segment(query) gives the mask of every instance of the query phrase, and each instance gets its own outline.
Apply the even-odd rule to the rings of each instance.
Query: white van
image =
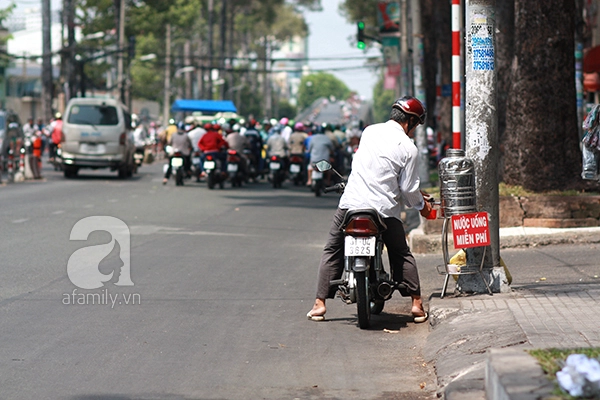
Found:
[[[64,140],[61,145],[61,154],[64,176],[68,178],[76,176],[80,168],[108,168],[112,171],[118,171],[119,178],[126,178],[132,175],[135,168],[133,134],[131,123],[131,117],[126,107],[117,100],[108,98],[73,98],[68,102],[63,119],[63,129]]]

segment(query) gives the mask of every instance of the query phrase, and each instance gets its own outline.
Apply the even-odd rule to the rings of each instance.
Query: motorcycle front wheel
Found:
[[[371,303],[369,296],[369,290],[368,286],[369,282],[365,270],[360,272],[355,272],[354,274],[356,282],[357,300],[357,308],[358,322],[359,328],[363,329],[367,329],[370,325]]]

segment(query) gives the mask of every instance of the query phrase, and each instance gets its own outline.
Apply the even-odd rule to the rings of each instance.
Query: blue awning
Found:
[[[202,100],[180,99],[174,102],[172,106],[172,111],[177,112],[181,111],[184,112],[188,112],[199,111],[207,113],[228,112],[238,112],[233,102],[229,100]]]

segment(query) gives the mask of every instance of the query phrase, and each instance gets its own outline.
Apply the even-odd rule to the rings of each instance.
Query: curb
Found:
[[[554,384],[547,378],[542,369],[534,358],[522,350],[503,348],[493,348],[488,350],[487,355],[487,359],[485,381],[485,387],[486,399],[493,400],[534,400],[548,398],[552,395]]]

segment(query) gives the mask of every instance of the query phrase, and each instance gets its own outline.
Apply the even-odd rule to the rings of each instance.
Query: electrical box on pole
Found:
[[[357,21],[357,46],[360,50],[365,49],[366,46],[365,41],[365,36],[364,31],[365,25],[363,21],[359,21],[358,23]]]

